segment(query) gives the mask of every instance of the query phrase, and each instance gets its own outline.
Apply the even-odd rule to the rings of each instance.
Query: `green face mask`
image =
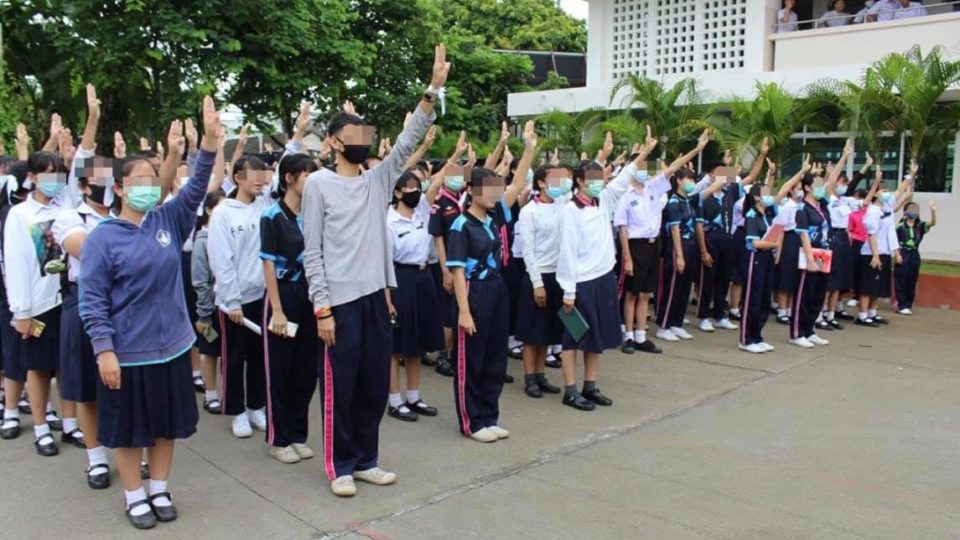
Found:
[[[598,197],[604,188],[604,184],[603,180],[592,180],[587,183],[586,188],[586,192],[592,197]]]
[[[160,186],[132,186],[127,194],[126,201],[129,206],[134,210],[145,213],[155,207],[159,201],[161,192]]]
[[[421,190],[422,192],[426,192],[429,188],[431,184],[431,180],[422,180],[421,183]]]

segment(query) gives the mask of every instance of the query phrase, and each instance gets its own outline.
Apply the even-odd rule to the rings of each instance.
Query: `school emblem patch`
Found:
[[[166,247],[171,244],[171,236],[169,232],[161,229],[157,233],[156,238],[158,242],[161,246]]]

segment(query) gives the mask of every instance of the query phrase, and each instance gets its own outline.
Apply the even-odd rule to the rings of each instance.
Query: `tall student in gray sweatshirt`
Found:
[[[234,163],[234,177],[238,187],[213,211],[210,219],[207,249],[211,271],[215,277],[214,293],[221,330],[221,414],[233,416],[232,431],[238,439],[252,436],[251,424],[263,432],[267,426],[265,411],[266,391],[262,337],[244,326],[244,319],[257,322],[263,317],[264,280],[262,263],[259,258],[260,248],[260,217],[273,201],[264,191],[270,187],[272,172],[264,162],[254,157],[245,157]]]
[[[304,267],[321,340],[327,345],[322,366],[323,378],[324,464],[334,495],[351,497],[357,492],[353,478],[378,485],[393,484],[397,476],[378,467],[379,426],[387,401],[392,340],[392,330],[383,290],[396,284],[386,223],[387,209],[395,181],[434,119],[434,102],[440,95],[450,67],[442,44],[437,46],[431,84],[390,154],[379,165],[361,173],[360,166],[368,155],[371,141],[363,137],[363,120],[353,114],[339,113],[329,122],[330,145],[337,153],[336,172],[321,169],[308,177],[303,197]]]

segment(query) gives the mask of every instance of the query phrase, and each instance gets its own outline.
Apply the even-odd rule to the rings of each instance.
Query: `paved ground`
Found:
[[[357,498],[339,501],[329,493],[319,459],[284,466],[268,458],[262,439],[234,440],[225,420],[202,413],[200,433],[179,446],[171,484],[182,518],[144,534],[130,529],[122,517],[119,481],[108,492],[92,492],[83,484],[83,451],[66,447],[57,458],[38,458],[32,451],[29,435],[0,445],[0,538],[310,538],[385,539],[576,538],[735,539],[960,538],[960,410],[959,313],[925,310],[911,318],[896,317],[891,326],[878,330],[853,328],[826,336],[836,341],[830,347],[804,351],[785,345],[785,327],[770,325],[768,338],[779,350],[757,358],[736,351],[734,333],[696,334],[696,341],[673,346],[662,356],[608,354],[603,360],[601,388],[616,401],[615,407],[585,414],[559,405],[558,399],[531,400],[515,385],[507,386],[502,400],[503,422],[514,437],[489,446],[471,442],[457,435],[449,380],[431,373],[425,381],[425,398],[442,408],[440,417],[404,425],[387,417],[383,424],[382,464],[400,474],[398,485],[382,489],[361,484]],[[510,372],[519,374],[519,362],[511,361]],[[319,434],[316,413],[311,427]]]

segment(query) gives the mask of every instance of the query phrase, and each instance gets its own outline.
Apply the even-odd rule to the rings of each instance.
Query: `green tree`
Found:
[[[584,52],[586,48],[586,31],[584,21],[571,17],[558,7],[554,0],[473,0],[466,2],[455,0],[437,0],[443,12],[445,29],[455,27],[482,37],[488,46],[501,49],[524,49],[542,51]]]
[[[654,135],[659,141],[658,145],[662,154],[671,157],[678,155],[684,148],[683,141],[696,138],[708,125],[709,109],[702,104],[702,97],[695,80],[688,78],[679,81],[667,89],[661,82],[634,75],[629,75],[618,82],[611,91],[610,100],[612,107],[624,109],[638,109],[635,113],[638,118],[651,124]],[[620,92],[626,88],[626,94],[617,104],[613,103]]]
[[[599,109],[589,109],[579,113],[571,114],[557,110],[549,111],[536,117],[535,119],[540,148],[547,150],[559,149],[577,156],[584,147],[584,135],[592,131],[603,122],[606,112]]]

